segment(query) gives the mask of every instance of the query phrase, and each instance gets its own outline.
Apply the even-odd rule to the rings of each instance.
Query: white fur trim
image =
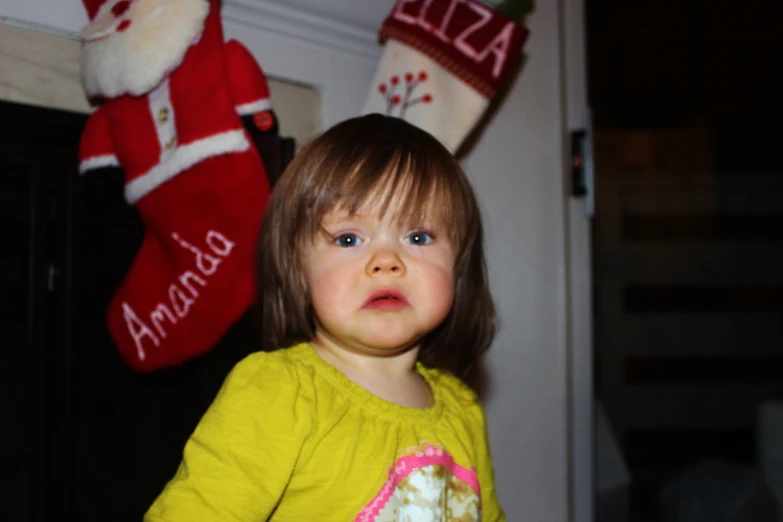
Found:
[[[235,106],[235,108],[238,114],[243,116],[272,109],[272,104],[270,99],[266,98],[247,103]]]
[[[79,170],[80,174],[84,174],[88,171],[98,168],[113,166],[120,166],[119,162],[116,156],[111,154],[106,154],[108,155],[93,156],[82,161],[79,166]]]
[[[243,130],[231,130],[183,145],[175,149],[174,153],[163,162],[156,165],[146,172],[125,185],[125,199],[131,205],[162,184],[170,180],[183,171],[203,160],[213,156],[234,152],[242,152],[248,150],[250,145],[246,138]]]

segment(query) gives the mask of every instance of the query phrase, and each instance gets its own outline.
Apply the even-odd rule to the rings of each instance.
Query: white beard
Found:
[[[99,96],[112,99],[127,94],[139,96],[151,91],[180,64],[188,48],[200,35],[210,7],[209,0],[132,0],[126,15],[116,18],[111,14],[111,7],[119,0],[108,0],[96,15],[95,20],[81,31],[85,41],[81,56],[81,69],[83,86],[90,97]],[[116,31],[117,27],[126,19],[132,23],[123,31]]]

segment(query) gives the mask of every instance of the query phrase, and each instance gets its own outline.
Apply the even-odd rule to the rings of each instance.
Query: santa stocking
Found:
[[[257,127],[273,120],[267,82],[251,54],[236,41],[223,41],[217,0],[168,0],[165,4],[152,0],[97,0],[88,4],[92,22],[83,32],[86,41],[82,58],[85,87],[89,94],[105,100],[91,116],[80,140],[80,169],[85,176],[100,176],[106,167],[121,167],[124,172],[126,201],[135,205],[145,226],[145,236],[129,270],[109,304],[106,323],[124,361],[138,371],[149,371],[179,364],[210,350],[255,301],[255,256],[262,218],[270,191],[264,166],[240,118],[252,115]]]
[[[132,266],[111,301],[108,312],[108,326],[123,357],[136,369],[147,370],[180,363],[199,355],[214,346],[228,329],[253,303],[255,296],[255,254],[262,214],[268,197],[268,187],[259,173],[257,161],[251,156],[237,155],[209,159],[191,168],[188,172],[159,187],[137,203],[138,210],[147,227],[147,233]]]
[[[402,118],[434,135],[451,151],[455,152],[481,116],[500,85],[513,68],[527,36],[527,29],[476,0],[399,0],[381,27],[379,35],[385,46],[362,113],[381,113]]]

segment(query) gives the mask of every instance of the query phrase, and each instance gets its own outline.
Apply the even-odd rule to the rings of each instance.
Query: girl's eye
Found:
[[[335,240],[335,244],[341,247],[353,247],[362,244],[362,240],[355,234],[351,233],[346,233],[338,236]]]
[[[404,240],[411,244],[420,246],[430,244],[433,240],[432,236],[426,232],[420,231],[411,234]]]

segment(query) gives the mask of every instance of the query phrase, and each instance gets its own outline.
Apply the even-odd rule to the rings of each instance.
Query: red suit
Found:
[[[248,51],[236,40],[224,43],[217,1],[211,0],[203,28],[177,66],[148,92],[137,96],[127,94],[107,99],[91,116],[83,132],[80,150],[80,171],[87,176],[96,168],[118,166],[124,170],[126,202],[136,205],[146,227],[146,236],[126,277],[113,298],[108,311],[108,327],[121,355],[135,370],[146,371],[179,364],[210,349],[255,300],[254,259],[261,221],[269,194],[269,185],[263,164],[239,117],[270,110],[269,91],[263,72]],[[128,10],[128,2],[119,2],[112,10],[123,14]]]

